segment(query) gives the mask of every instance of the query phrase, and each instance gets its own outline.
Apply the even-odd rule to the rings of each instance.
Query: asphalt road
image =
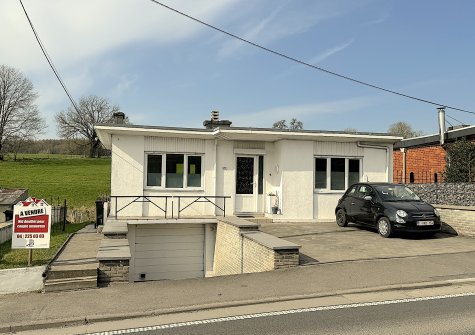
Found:
[[[470,296],[454,297],[430,300],[376,304],[372,303],[366,304],[341,306],[335,309],[322,308],[310,311],[306,310],[297,310],[289,314],[276,315],[271,313],[256,314],[244,319],[229,318],[209,320],[204,323],[191,322],[187,325],[169,325],[173,328],[147,331],[138,331],[138,329],[129,329],[128,333],[148,335],[157,334],[191,335],[196,334],[224,334],[228,335],[239,334],[339,334],[365,335],[378,334],[404,335],[415,334],[419,335],[428,334],[434,335],[443,334],[475,334],[475,295]]]

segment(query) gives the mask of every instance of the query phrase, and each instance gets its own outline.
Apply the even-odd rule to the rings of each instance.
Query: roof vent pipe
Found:
[[[444,145],[445,141],[446,128],[445,125],[445,107],[439,107],[438,110],[439,128],[440,141],[440,145]]]
[[[211,121],[219,121],[219,111],[212,111],[211,114]]]

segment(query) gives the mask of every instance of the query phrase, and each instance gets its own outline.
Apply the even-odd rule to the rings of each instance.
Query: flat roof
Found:
[[[111,135],[135,135],[165,137],[193,138],[204,139],[238,140],[245,141],[261,141],[272,142],[285,139],[304,140],[336,141],[341,142],[356,141],[375,142],[393,144],[403,138],[386,133],[358,132],[331,131],[315,130],[296,130],[269,128],[243,127],[218,127],[213,129],[176,127],[136,125],[124,124],[99,124],[95,126],[97,134],[99,138],[106,148],[111,148]]]
[[[412,147],[433,145],[441,142],[439,134],[431,134],[412,138],[404,139],[394,144],[394,149],[404,148],[408,148]],[[447,131],[446,133],[445,140],[449,142],[453,141],[460,138],[467,137],[475,137],[475,125],[465,127]]]

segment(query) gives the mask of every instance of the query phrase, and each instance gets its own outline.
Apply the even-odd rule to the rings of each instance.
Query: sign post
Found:
[[[29,249],[28,258],[28,266],[31,266],[32,262],[32,255],[33,249],[50,248],[51,217],[51,207],[44,199],[28,198],[27,200],[21,201],[14,206],[14,216],[12,240],[12,249]]]

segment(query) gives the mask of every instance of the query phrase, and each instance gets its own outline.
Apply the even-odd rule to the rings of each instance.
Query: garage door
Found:
[[[135,281],[173,279],[198,278],[204,277],[204,225],[138,225],[136,229],[134,267]]]

